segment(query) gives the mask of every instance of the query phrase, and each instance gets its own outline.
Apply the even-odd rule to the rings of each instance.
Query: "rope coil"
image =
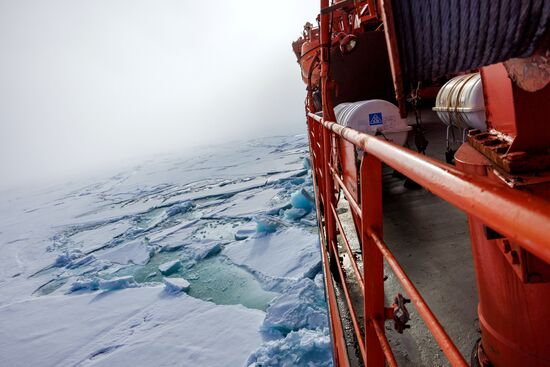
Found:
[[[435,80],[448,74],[468,70],[518,57],[526,57],[531,55],[541,47],[547,47],[550,34],[550,0],[392,0],[398,46],[400,52],[401,64],[406,87],[424,81]]]

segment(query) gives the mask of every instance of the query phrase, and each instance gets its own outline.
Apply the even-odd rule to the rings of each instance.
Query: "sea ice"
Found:
[[[164,275],[170,275],[178,271],[182,268],[182,264],[180,260],[173,260],[162,264],[158,267],[159,271]]]
[[[305,157],[303,160],[303,166],[304,168],[309,170],[310,168],[311,170],[311,166],[310,159],[307,157]]]
[[[277,229],[280,224],[280,222],[273,219],[269,217],[263,216],[258,216],[255,218],[256,226],[256,232],[265,234],[266,233],[274,233]]]
[[[78,291],[94,291],[99,289],[99,279],[95,278],[91,279],[80,279],[74,282],[73,283],[70,288],[68,292],[69,293],[75,292]]]
[[[77,296],[61,296],[27,297],[23,300],[5,305],[0,308],[0,319],[2,323],[0,330],[0,361],[2,366],[18,367],[35,366],[47,367],[89,365],[94,366],[133,366],[137,367],[182,365],[187,366],[243,366],[250,352],[258,348],[263,343],[258,330],[264,316],[264,312],[235,305],[223,306],[189,297],[165,297],[163,287],[159,286],[122,289],[103,298],[95,294],[81,294]]]
[[[291,203],[294,208],[305,209],[308,213],[313,209],[314,205],[314,201],[313,199],[306,189],[302,188],[292,193],[291,198]]]
[[[77,259],[83,255],[81,251],[79,250],[75,250],[77,251],[68,252],[58,255],[58,256],[52,266],[55,267],[65,267],[69,265],[70,265],[73,260]]]
[[[301,329],[298,331],[291,332],[284,338],[266,342],[248,357],[247,367],[289,367],[298,366],[321,367],[328,367],[333,365],[332,361],[331,340],[328,328],[318,330]]]
[[[307,226],[316,227],[317,225],[316,221],[307,219],[306,218],[302,218],[301,220],[300,218],[300,223],[305,225]]]
[[[295,221],[299,220],[306,215],[307,215],[307,211],[305,209],[297,208],[293,208],[286,210],[284,213],[284,217],[287,219]]]
[[[188,253],[190,258],[191,259],[196,261],[204,259],[217,254],[221,251],[222,248],[220,243],[217,241],[199,241],[189,244],[184,247],[184,252]]]
[[[266,212],[269,215],[278,215],[286,210],[291,208],[292,206],[293,205],[289,202],[282,205],[277,206],[270,209]]]
[[[209,148],[200,155],[154,159],[140,166],[90,182],[83,181],[2,193],[5,200],[0,200],[0,281],[2,289],[0,293],[0,365],[18,366],[170,366],[179,363],[196,366],[242,366],[253,351],[250,361],[262,366],[331,365],[330,339],[325,329],[308,329],[320,324],[310,279],[319,271],[320,258],[317,234],[303,228],[313,217],[313,203],[307,190],[313,183],[302,158],[307,154],[307,138],[303,136],[259,139],[236,146]],[[165,294],[172,284],[184,289],[182,281],[166,278],[171,285],[159,284],[158,265],[173,277],[180,273],[193,282],[188,296],[170,297]],[[297,223],[285,219],[284,211],[292,208],[310,212]],[[56,286],[62,280],[60,291],[50,295],[35,291],[49,285]],[[223,247],[221,255],[198,261],[190,272],[178,268],[218,252]],[[261,344],[268,330],[279,330],[277,339]],[[155,254],[159,258],[148,259],[150,250],[180,252]],[[120,291],[99,293],[90,291],[115,289]],[[299,318],[300,310],[314,313]],[[135,279],[149,281],[138,286]],[[271,302],[267,313],[254,308],[264,309]],[[289,201],[293,191],[294,205]],[[199,238],[212,239],[200,243]]]
[[[162,252],[173,252],[178,251],[182,249],[186,246],[186,243],[181,242],[177,242],[175,243],[171,243],[162,247],[160,250]]]
[[[231,243],[225,246],[222,252],[234,263],[242,266],[257,274],[262,274],[269,277],[298,279],[310,274],[313,268],[317,269],[320,262],[320,252],[317,235],[299,228],[291,227],[261,236],[254,236],[242,241]]]
[[[85,253],[90,253],[104,246],[116,238],[122,235],[132,227],[130,220],[122,220],[103,218],[96,225],[83,225],[76,228],[76,233],[70,235],[71,246],[80,248]]]
[[[235,234],[235,240],[240,241],[245,240],[256,233],[256,228],[239,228]]]
[[[182,214],[188,212],[195,207],[192,201],[185,201],[171,206],[166,210],[166,214],[169,218],[178,214]]]
[[[95,257],[92,255],[88,255],[83,257],[72,260],[69,264],[66,265],[67,268],[72,269],[73,269],[89,264],[95,260]]]
[[[271,301],[266,312],[266,317],[262,326],[262,330],[267,336],[280,334],[285,335],[291,331],[296,331],[302,328],[315,329],[328,327],[328,320],[323,288],[321,288],[312,280],[307,278],[303,278],[295,284],[289,287],[278,297]]]
[[[122,276],[124,277],[119,277],[103,280],[103,279],[99,281],[99,289],[106,291],[110,291],[115,290],[135,287],[138,285],[135,281],[133,276]]]
[[[145,265],[149,260],[150,256],[150,252],[147,246],[147,241],[143,239],[139,239],[137,240],[131,241],[97,253],[97,257],[117,264],[126,264],[130,263],[138,265]]]
[[[186,279],[182,278],[164,278],[163,280],[165,287],[165,291],[169,293],[177,293],[188,290],[190,286],[190,284]]]

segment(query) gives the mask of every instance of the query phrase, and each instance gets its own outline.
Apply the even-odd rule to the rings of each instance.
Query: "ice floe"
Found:
[[[135,281],[133,276],[125,276],[121,277],[117,277],[109,279],[103,279],[99,280],[99,290],[109,291],[118,290],[120,289],[136,287],[138,285]]]
[[[150,251],[148,248],[148,241],[144,239],[137,239],[109,249],[96,255],[97,258],[107,260],[113,263],[122,264],[128,264],[130,263],[143,265],[147,263],[150,257]]]
[[[186,279],[182,278],[164,278],[163,280],[165,287],[165,291],[169,293],[178,293],[180,292],[189,290],[190,286],[190,284]]]
[[[317,330],[302,329],[289,333],[286,337],[264,343],[261,347],[251,354],[247,362],[247,367],[289,367],[293,366],[324,367],[332,366],[331,341],[328,328]]]
[[[229,244],[223,249],[222,254],[230,258],[233,263],[243,266],[254,273],[264,277],[274,279],[286,278],[299,279],[305,276],[313,277],[312,271],[319,268],[320,260],[320,253],[317,234],[309,232],[300,228],[290,227],[262,236],[254,236],[247,239]]]
[[[159,265],[158,270],[164,275],[170,275],[176,272],[182,268],[182,264],[180,260],[172,260]]]
[[[324,328],[328,327],[328,322],[326,304],[324,294],[324,288],[320,287],[312,280],[308,278],[304,278],[290,286],[279,296],[270,302],[266,312],[266,317],[262,325],[262,329],[268,336],[282,334],[283,336],[292,331],[296,331],[303,328],[312,329]]]
[[[12,366],[104,365],[167,366],[179,361],[198,366],[284,365],[329,366],[332,360],[322,288],[319,282],[320,258],[313,201],[306,139],[302,136],[261,139],[239,145],[211,149],[190,156],[156,158],[140,166],[91,182],[76,182],[28,191],[15,191],[0,202],[0,320],[5,320],[0,329],[1,364]]]
[[[310,212],[314,207],[314,201],[312,197],[305,188],[302,188],[292,193],[291,198],[291,203],[294,208],[302,209],[306,211],[306,212]]]

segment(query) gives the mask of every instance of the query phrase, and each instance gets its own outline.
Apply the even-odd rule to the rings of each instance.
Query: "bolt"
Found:
[[[512,264],[518,265],[520,263],[519,259],[519,255],[518,255],[517,251],[513,250],[514,251],[511,251],[512,260]]]

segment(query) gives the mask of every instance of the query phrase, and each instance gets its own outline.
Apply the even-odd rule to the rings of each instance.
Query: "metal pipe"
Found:
[[[319,116],[313,115],[312,118],[346,140],[361,148],[367,153],[372,154],[388,165],[420,184],[433,193],[471,215],[479,219],[498,232],[512,240],[521,244],[525,249],[550,264],[550,237],[548,233],[550,226],[550,203],[524,191],[515,190],[492,182],[488,180],[462,172],[451,166],[383,140],[357,131],[332,122],[323,121]]]
[[[409,278],[408,278],[403,269],[386,245],[375,232],[370,232],[369,234],[388,263],[396,275],[401,284],[422,318],[438,344],[447,357],[452,366],[463,366],[467,367],[468,365],[446,332]]]

